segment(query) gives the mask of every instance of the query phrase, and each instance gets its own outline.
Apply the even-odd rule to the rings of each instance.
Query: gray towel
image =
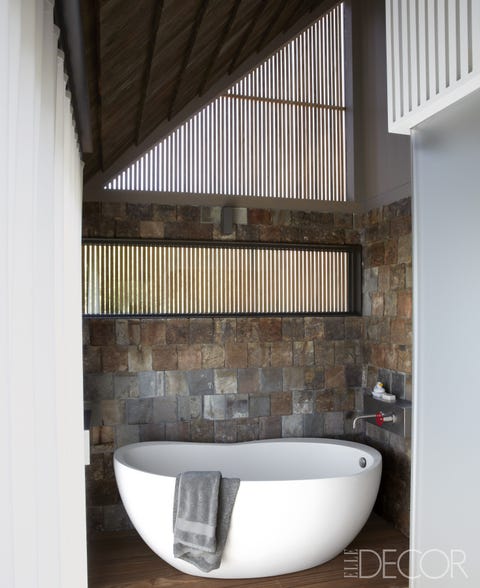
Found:
[[[240,483],[240,479],[232,479],[222,478],[220,472],[201,472],[196,471],[179,474],[176,479],[173,515],[174,545],[174,556],[193,564],[201,570],[207,572],[219,568],[228,533],[233,506]]]

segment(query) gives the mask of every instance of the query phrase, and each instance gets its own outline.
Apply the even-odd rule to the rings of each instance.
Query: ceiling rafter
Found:
[[[242,0],[235,0],[234,4],[221,34],[218,42],[214,50],[199,87],[198,91],[198,95],[202,95],[204,91],[214,65],[216,60],[222,49],[233,24]]]
[[[203,0],[200,5],[199,9],[197,11],[188,42],[183,58],[181,67],[175,83],[168,111],[167,117],[170,121],[172,117],[173,111],[177,97],[187,66],[189,62],[203,18],[206,11],[209,0]]]
[[[157,0],[154,15],[148,49],[148,53],[144,71],[144,75],[142,83],[140,100],[139,104],[135,143],[138,144],[140,140],[145,106],[146,98],[148,94],[150,83],[152,64],[155,51],[164,3],[164,0]]]
[[[247,42],[256,24],[267,4],[269,0],[262,0],[260,3],[251,20],[244,35],[242,37],[228,69],[229,76],[235,70],[239,58],[241,53]]]
[[[105,170],[103,147],[103,139],[102,120],[103,116],[102,105],[102,99],[101,82],[102,78],[101,55],[101,15],[100,0],[94,0],[94,18],[95,72],[96,81],[95,85],[96,103],[96,119],[98,130],[98,134],[99,138],[98,143],[98,158],[101,170]]]
[[[279,4],[270,21],[265,28],[265,30],[261,36],[255,48],[257,52],[263,47],[268,40],[271,34],[275,24],[280,16],[288,5],[288,0],[282,0]]]

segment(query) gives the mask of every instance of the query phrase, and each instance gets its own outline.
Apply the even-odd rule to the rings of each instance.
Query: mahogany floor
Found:
[[[372,515],[364,528],[348,549],[352,551],[359,550],[351,555],[341,554],[336,558],[318,567],[292,574],[256,579],[225,580],[201,578],[184,574],[167,564],[152,552],[134,532],[102,533],[92,538],[89,543],[89,588],[270,588],[406,588],[408,584],[408,552],[400,560],[402,573],[398,570],[397,559],[408,547],[408,539],[377,515]],[[386,564],[382,572],[382,563]]]

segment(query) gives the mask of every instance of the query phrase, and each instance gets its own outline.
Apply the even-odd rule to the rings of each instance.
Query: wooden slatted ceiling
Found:
[[[82,4],[94,147],[94,153],[85,156],[85,176],[87,180],[98,171],[107,169],[129,148],[147,136],[160,124],[178,113],[196,97],[202,94],[268,44],[278,35],[291,27],[318,4],[321,0],[134,0],[83,0]]]

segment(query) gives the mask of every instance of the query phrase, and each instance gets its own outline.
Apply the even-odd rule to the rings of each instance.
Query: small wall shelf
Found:
[[[405,438],[411,438],[411,418],[412,406],[411,402],[403,399],[397,399],[394,403],[384,401],[374,398],[370,392],[364,392],[363,405],[363,414],[372,414],[381,411],[386,414],[394,413],[397,418],[396,423],[391,423],[385,422],[381,428]],[[380,426],[373,419],[368,422],[376,426]]]

